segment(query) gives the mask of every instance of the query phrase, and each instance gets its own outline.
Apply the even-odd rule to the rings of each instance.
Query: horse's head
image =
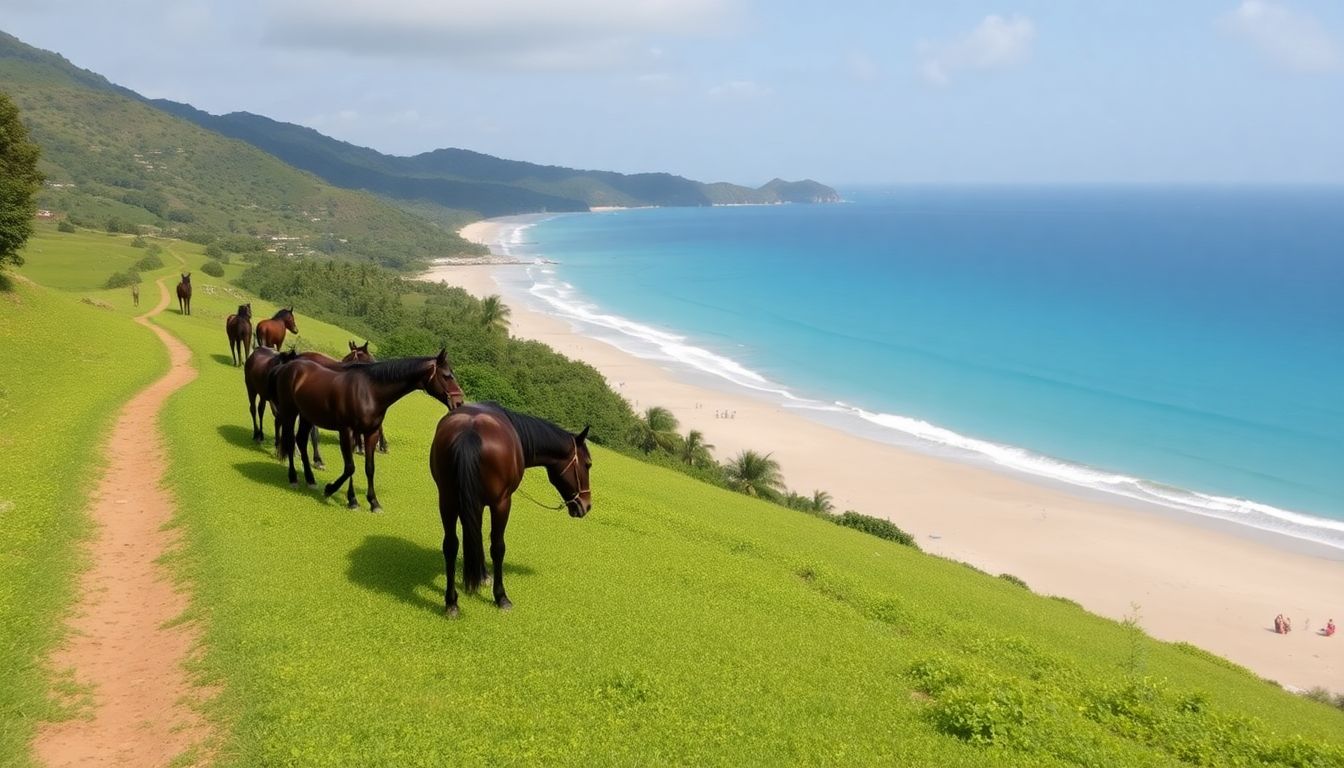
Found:
[[[590,481],[589,477],[592,460],[586,441],[590,428],[586,426],[581,432],[573,437],[573,454],[566,463],[548,466],[547,471],[549,480],[565,501],[565,507],[571,517],[579,518],[585,516],[592,506]]]
[[[295,334],[299,333],[292,307],[290,308],[281,309],[286,330]]]
[[[464,393],[455,379],[455,375],[447,358],[446,348],[441,350],[431,363],[429,376],[425,384],[425,391],[444,404],[451,410],[462,405],[465,399]]]
[[[181,273],[181,282],[184,284],[190,284],[190,272],[186,273]]]
[[[362,345],[357,345],[352,341],[348,341],[349,352],[342,360],[342,362],[360,362],[364,363],[375,362],[376,358],[368,351],[368,342]]]
[[[252,311],[250,302],[245,304],[239,305],[237,313],[237,317],[248,319],[250,320],[252,316]]]

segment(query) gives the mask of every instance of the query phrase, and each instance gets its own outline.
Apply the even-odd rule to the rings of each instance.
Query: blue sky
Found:
[[[307,125],[345,140],[401,155],[452,145],[529,161],[624,171],[667,170],[699,179],[758,184],[775,175],[834,183],[1297,182],[1344,183],[1344,3],[1336,0],[1100,0],[773,2],[745,0],[283,0],[185,0],[167,5],[147,0],[0,0],[0,28],[148,95],[185,101],[214,113],[245,110]]]

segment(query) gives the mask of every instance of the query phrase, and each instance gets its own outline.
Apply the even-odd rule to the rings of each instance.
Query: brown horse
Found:
[[[228,337],[233,358],[233,364],[237,366],[243,363],[251,353],[252,345],[252,311],[250,302],[245,304],[239,305],[237,313],[229,315],[226,319],[226,333]]]
[[[333,370],[311,360],[297,359],[275,367],[269,375],[267,390],[272,393],[278,410],[277,421],[283,430],[282,446],[289,461],[289,478],[291,485],[297,486],[297,475],[294,464],[296,437],[294,423],[298,420],[297,447],[303,462],[305,479],[310,488],[316,484],[306,450],[306,442],[313,427],[338,430],[344,462],[343,473],[324,488],[325,496],[331,496],[349,479],[348,508],[355,509],[353,442],[360,435],[364,441],[368,500],[372,511],[381,511],[374,485],[376,441],[388,408],[411,391],[422,390],[451,409],[460,406],[464,398],[446,356],[446,349],[436,356],[405,358],[373,363],[350,363]]]
[[[369,344],[368,340],[362,345],[356,345],[353,340],[348,340],[349,353],[342,362],[354,360],[365,362],[377,362],[376,358],[368,351]],[[379,453],[388,454],[388,444],[385,437],[385,432],[380,429],[378,445]],[[363,439],[357,439],[354,443],[354,450],[357,455],[364,455]]]
[[[492,402],[461,406],[441,418],[431,445],[430,470],[438,489],[440,513],[444,531],[443,550],[447,580],[445,603],[448,616],[458,616],[458,596],[454,586],[457,550],[456,524],[461,519],[463,538],[463,590],[474,594],[486,578],[482,537],[482,506],[491,507],[490,551],[494,569],[493,592],[496,605],[503,610],[512,607],[503,584],[504,537],[513,493],[521,482],[526,467],[542,466],[564,502],[555,509],[566,508],[572,517],[583,517],[592,508],[589,474],[592,462],[586,442],[588,428],[575,435],[548,421],[509,410]]]
[[[266,394],[267,381],[270,370],[281,362],[300,358],[314,361],[334,370],[347,362],[373,362],[373,357],[367,354],[367,343],[364,348],[353,348],[340,362],[318,352],[294,353],[278,353],[267,347],[257,347],[248,357],[244,366],[245,382],[248,395],[249,410],[253,425],[253,438],[256,443],[264,441],[263,425],[266,406],[269,401]],[[320,452],[318,429],[313,429],[310,438],[313,464],[319,468],[325,468]],[[276,458],[283,458],[280,429],[276,427],[274,438]],[[273,418],[277,409],[272,401],[271,407]]]
[[[292,308],[281,308],[271,319],[259,321],[256,325],[255,333],[258,347],[270,347],[278,351],[283,343],[287,331],[299,335]]]
[[[190,280],[190,272],[181,274],[181,281],[176,287],[176,291],[180,307],[180,314],[187,315],[191,315],[191,308],[192,286]]]

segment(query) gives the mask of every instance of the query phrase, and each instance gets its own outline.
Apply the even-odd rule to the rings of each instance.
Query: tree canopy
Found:
[[[40,149],[29,138],[27,129],[20,119],[18,109],[5,93],[0,92],[0,269],[8,263],[21,264],[22,260],[18,252],[32,232],[34,215],[36,211],[36,195],[41,186],[42,176],[36,167]]]

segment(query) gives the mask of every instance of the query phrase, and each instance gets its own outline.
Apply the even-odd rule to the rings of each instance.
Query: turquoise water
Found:
[[[842,205],[657,209],[559,216],[511,229],[501,246],[517,256],[553,259],[557,264],[532,267],[524,285],[528,299],[637,354],[681,363],[870,434],[1122,495],[1344,546],[1344,189],[1003,188],[858,190]]]

